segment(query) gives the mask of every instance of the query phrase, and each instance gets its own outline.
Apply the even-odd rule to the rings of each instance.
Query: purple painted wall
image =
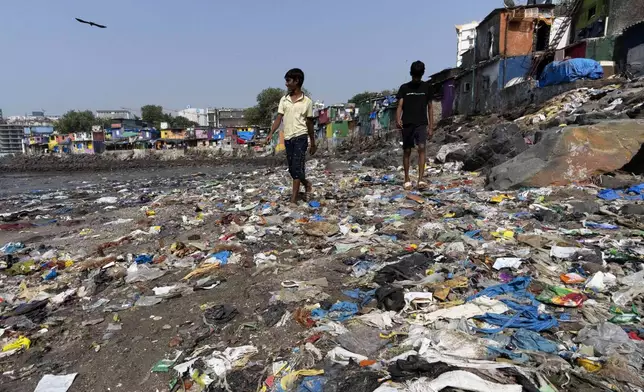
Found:
[[[444,82],[443,87],[442,110],[442,118],[444,119],[453,116],[453,107],[455,96],[455,79],[451,79]]]

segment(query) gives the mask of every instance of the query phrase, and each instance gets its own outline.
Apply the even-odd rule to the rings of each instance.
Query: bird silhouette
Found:
[[[514,0],[504,0],[504,5],[508,8],[512,8],[516,6]]]
[[[90,25],[91,26],[97,27],[100,28],[106,28],[107,26],[94,23],[95,22],[87,21],[77,18],[75,18],[78,22]]]

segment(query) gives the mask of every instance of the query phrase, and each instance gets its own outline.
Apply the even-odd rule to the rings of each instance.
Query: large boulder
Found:
[[[436,155],[436,161],[442,163],[458,161],[464,161],[463,157],[466,157],[468,144],[466,143],[453,143],[449,144],[446,144],[441,147]]]
[[[592,176],[619,170],[631,161],[638,152],[644,142],[644,120],[622,120],[600,123],[588,126],[567,127],[562,129],[553,129],[545,133],[541,141],[533,147],[510,160],[493,168],[488,176],[488,186],[493,189],[506,189],[522,187],[543,187],[551,185],[564,185],[572,182],[589,180]]]
[[[464,162],[464,170],[470,171],[474,171],[495,166],[500,164],[516,156],[528,148],[521,131],[517,125],[513,123],[505,123],[494,128],[489,134],[486,139],[471,149]],[[475,145],[469,141],[471,145]]]

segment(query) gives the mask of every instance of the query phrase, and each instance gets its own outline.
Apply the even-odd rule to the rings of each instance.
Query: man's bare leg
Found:
[[[420,145],[416,148],[418,148],[418,155],[419,159],[418,168],[418,183],[419,185],[423,181],[425,169],[426,149],[426,145]]]
[[[310,180],[303,180],[303,182],[305,186],[305,191],[307,195],[308,196],[311,192],[312,194],[312,184]]]
[[[406,149],[408,150],[404,150],[403,157],[404,177],[404,182],[407,183],[411,182],[410,179],[409,175],[410,165],[411,149]]]
[[[299,194],[300,185],[301,181],[298,179],[293,179],[292,195],[291,199],[291,203],[297,203],[298,196]]]

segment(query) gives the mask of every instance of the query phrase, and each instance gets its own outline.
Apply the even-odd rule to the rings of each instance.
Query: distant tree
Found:
[[[278,88],[266,88],[259,93],[256,98],[257,103],[255,106],[250,108],[245,111],[245,116],[249,124],[257,125],[263,127],[267,127],[271,125],[273,114],[277,111],[279,104],[281,98],[286,94],[285,90]]]
[[[255,105],[244,110],[244,116],[249,124],[257,125],[259,126],[266,127],[270,126],[270,121],[271,123],[272,116],[268,118],[268,125],[263,112],[259,105]]]
[[[358,104],[365,101],[372,99],[378,96],[380,94],[376,92],[372,92],[364,91],[366,92],[359,93],[355,95],[347,101],[350,103]]]
[[[390,90],[384,90],[380,92],[372,92],[366,91],[355,95],[347,101],[350,103],[359,104],[359,103],[383,96],[395,95],[397,93],[397,89]]]
[[[195,127],[199,126],[199,124],[184,117],[180,116],[175,116],[173,117],[168,115],[169,117],[168,121],[172,129],[173,128],[188,128]]]
[[[154,127],[160,130],[160,123],[164,121],[166,115],[163,112],[163,107],[159,105],[146,105],[141,108],[141,119],[145,122]]]
[[[172,115],[171,115],[167,113],[162,113],[160,120],[160,122],[164,122],[167,123],[169,128],[172,128],[172,123],[173,119]],[[161,127],[159,126],[160,127],[155,127],[158,129]]]
[[[111,118],[96,118],[94,124],[92,125],[97,125],[102,127],[104,129],[111,128],[112,120]]]
[[[146,105],[141,108],[141,120],[158,129],[160,129],[163,122],[167,123],[169,128],[189,128],[198,126],[199,124],[181,116],[173,116],[163,111],[163,107],[159,105]]]
[[[287,94],[286,90],[278,88],[266,88],[259,93],[256,98],[257,103],[256,105],[245,110],[244,115],[249,124],[256,125],[262,127],[270,127],[274,116],[277,111],[281,98]],[[311,97],[310,92],[303,88],[303,92],[306,96]]]
[[[64,114],[54,125],[56,131],[60,134],[65,134],[77,132],[88,132],[92,130],[92,125],[98,125],[97,120],[92,112],[88,110],[84,111],[76,111],[72,110]]]

